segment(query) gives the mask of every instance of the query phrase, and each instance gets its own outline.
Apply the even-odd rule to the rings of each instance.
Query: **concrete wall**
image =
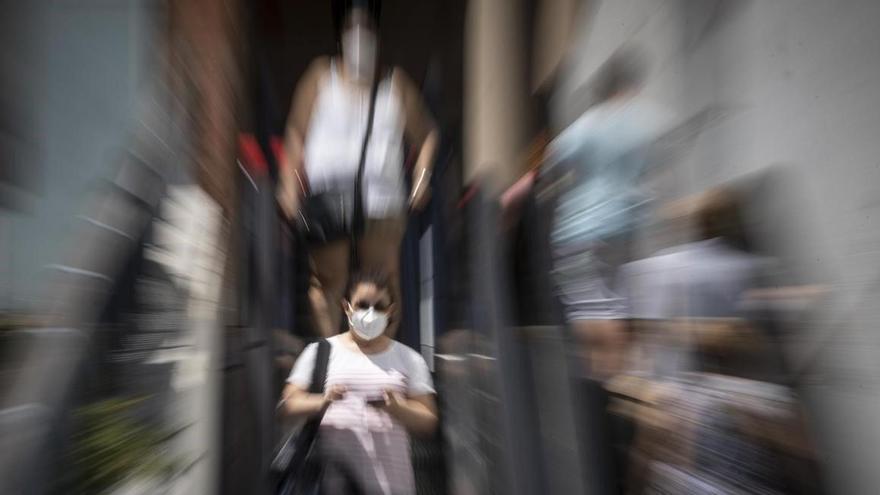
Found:
[[[31,101],[21,131],[28,136],[29,151],[24,162],[16,165],[29,169],[30,193],[17,211],[0,213],[0,308],[23,309],[38,306],[38,282],[45,273],[45,265],[56,262],[69,247],[63,245],[72,230],[76,213],[82,210],[86,193],[121,154],[128,130],[132,128],[135,101],[149,73],[150,49],[150,17],[159,3],[145,0],[89,0],[63,1],[36,0],[16,3],[7,14],[27,25],[3,60],[4,77],[16,79],[12,87],[19,93],[16,97]]]
[[[829,466],[832,493],[873,493],[880,482],[880,424],[875,420],[880,408],[877,364],[880,353],[875,329],[880,311],[869,302],[877,298],[880,273],[880,152],[880,64],[879,3],[871,0],[828,1],[824,0],[614,0],[597,4],[581,21],[584,30],[568,63],[567,81],[556,103],[558,121],[565,122],[577,115],[568,110],[577,104],[574,90],[621,44],[635,41],[651,55],[651,71],[644,98],[669,109],[679,123],[704,110],[699,130],[683,141],[657,184],[661,196],[676,197],[784,163],[783,185],[795,193],[784,198],[798,218],[783,218],[767,231],[776,230],[795,268],[803,278],[823,281],[833,291],[829,300],[804,324],[792,341],[795,355],[819,348],[818,366],[813,369],[805,392]],[[790,229],[789,221],[800,223],[800,230]]]
[[[482,178],[485,188],[498,193],[518,179],[516,162],[525,145],[527,82],[524,77],[524,58],[523,23],[521,18],[522,2],[518,0],[482,0],[469,3],[465,28],[464,103],[464,178],[465,184],[478,177]]]

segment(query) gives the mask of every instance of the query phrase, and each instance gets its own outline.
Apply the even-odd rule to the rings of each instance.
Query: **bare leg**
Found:
[[[392,315],[387,336],[394,338],[399,327],[402,316],[402,296],[400,286],[400,247],[405,229],[405,221],[404,217],[386,219],[370,220],[366,226],[365,233],[360,242],[359,251],[363,269],[380,271],[388,277],[391,292],[397,311]]]
[[[349,273],[349,241],[341,240],[311,249],[312,261],[315,280],[309,291],[309,298],[312,305],[313,315],[317,331],[325,337],[333,336],[339,332],[342,311],[341,304]]]
[[[309,301],[312,309],[312,321],[315,329],[319,335],[326,338],[337,333],[338,328],[334,328],[331,320],[330,313],[331,309],[328,304],[324,290],[316,276],[312,276],[308,292]]]

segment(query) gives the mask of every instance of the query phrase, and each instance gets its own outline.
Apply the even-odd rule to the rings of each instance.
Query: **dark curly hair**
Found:
[[[357,287],[365,284],[370,285],[374,285],[377,289],[386,291],[393,302],[393,294],[391,290],[388,276],[380,271],[372,270],[360,271],[355,273],[350,276],[346,289],[345,294],[346,299],[350,300],[352,295]]]

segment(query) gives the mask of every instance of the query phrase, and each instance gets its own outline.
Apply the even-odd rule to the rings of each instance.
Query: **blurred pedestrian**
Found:
[[[631,233],[637,223],[639,209],[649,199],[639,186],[639,179],[649,163],[648,150],[657,133],[652,111],[635,100],[642,82],[644,68],[638,53],[628,47],[613,54],[600,70],[596,87],[598,102],[561,133],[549,146],[547,162],[542,172],[564,178],[568,184],[557,200],[551,236],[554,261],[553,272],[566,318],[581,348],[591,376],[604,379],[618,369],[623,357],[626,304],[613,288],[614,270],[625,260]]]
[[[720,187],[703,193],[696,197],[678,201],[678,215],[668,214],[662,221],[668,230],[683,231],[682,225],[693,223],[696,228],[696,237],[661,250],[652,256],[622,265],[618,274],[618,288],[626,297],[630,317],[641,321],[640,339],[644,350],[651,349],[637,365],[644,366],[650,364],[650,370],[659,375],[671,375],[696,369],[694,341],[701,333],[693,334],[694,329],[704,328],[709,332],[718,332],[718,326],[686,324],[680,326],[687,331],[676,332],[671,320],[684,321],[691,319],[740,319],[745,317],[741,302],[748,291],[754,288],[769,265],[769,261],[744,250],[744,228],[741,216],[741,201],[733,190]],[[728,330],[740,333],[741,325],[733,325]]]
[[[406,225],[407,212],[423,210],[430,197],[429,185],[438,138],[436,128],[413,81],[399,68],[384,69],[379,63],[379,20],[380,2],[376,0],[341,0],[333,3],[341,56],[317,58],[299,81],[294,96],[286,133],[286,156],[277,196],[281,209],[290,220],[303,221],[309,238],[314,272],[327,301],[338,301],[342,296],[354,252],[363,267],[388,273],[392,294],[400,301],[399,265],[400,247]],[[337,306],[331,303],[322,317],[330,326],[318,325],[325,336],[334,334],[340,329],[341,315]],[[406,191],[404,143],[417,152],[410,191]],[[390,326],[392,336],[399,322],[395,317]]]
[[[350,326],[347,332],[327,339],[330,345],[324,395],[308,393],[319,344],[310,344],[303,352],[291,373],[282,399],[284,412],[296,416],[313,416],[323,414],[317,442],[323,469],[323,493],[358,493],[381,494],[415,494],[414,476],[410,453],[409,432],[429,435],[435,430],[438,420],[432,380],[427,364],[417,352],[391,339],[387,334],[389,322],[396,307],[386,278],[372,274],[354,276],[342,303]]]

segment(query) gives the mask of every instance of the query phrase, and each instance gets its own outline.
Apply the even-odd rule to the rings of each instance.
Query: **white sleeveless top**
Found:
[[[311,193],[352,191],[357,173],[369,109],[370,90],[358,92],[344,82],[338,73],[335,62],[331,61],[330,70],[321,83],[311,116],[304,145],[304,163]],[[384,218],[396,216],[404,211],[406,200],[403,160],[404,109],[401,97],[389,76],[380,81],[377,93],[373,127],[367,150],[362,187],[366,217],[371,218]]]

